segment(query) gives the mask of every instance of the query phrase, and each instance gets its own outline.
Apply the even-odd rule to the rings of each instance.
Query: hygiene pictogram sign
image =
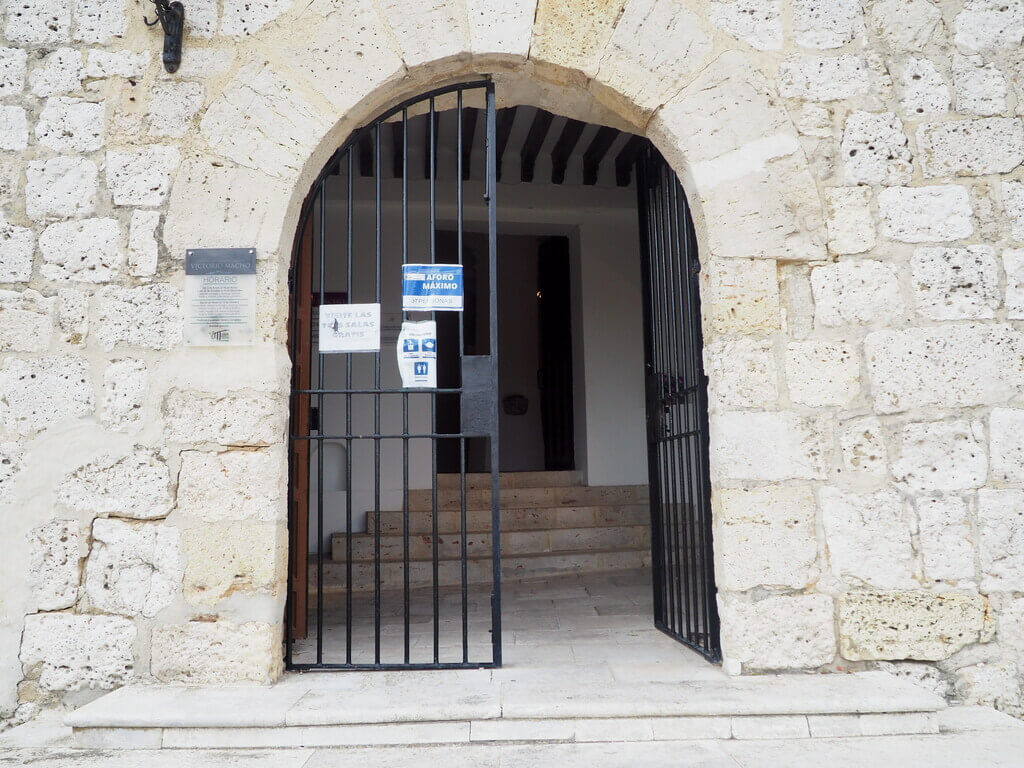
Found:
[[[412,322],[403,322],[397,345],[398,365],[403,388],[436,388],[437,342],[436,323],[432,321]]]
[[[402,307],[404,311],[462,311],[464,307],[464,293],[463,266],[455,264],[404,264],[402,268]]]

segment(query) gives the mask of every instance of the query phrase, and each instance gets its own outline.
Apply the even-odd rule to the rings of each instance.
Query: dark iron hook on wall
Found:
[[[165,0],[152,0],[155,6],[157,18],[152,22],[144,16],[144,23],[151,27],[158,23],[162,26],[164,33],[164,46],[162,59],[165,70],[170,73],[176,72],[180,65],[181,60],[185,10],[182,2]]]

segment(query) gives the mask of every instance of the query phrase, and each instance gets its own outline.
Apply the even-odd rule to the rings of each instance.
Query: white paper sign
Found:
[[[437,342],[436,323],[432,321],[413,322],[407,321],[402,324],[402,329],[397,343],[398,366],[404,388],[437,388]]]
[[[255,248],[212,248],[207,249],[189,249],[186,253],[186,270],[184,300],[184,340],[187,346],[249,345],[255,342],[256,262]]]
[[[380,348],[380,304],[340,304],[336,305],[323,305],[319,308],[318,329],[318,349],[320,353],[338,353],[377,352]]]

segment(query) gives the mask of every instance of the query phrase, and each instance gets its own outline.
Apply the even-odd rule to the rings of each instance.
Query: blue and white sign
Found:
[[[464,291],[463,266],[450,264],[405,264],[402,268],[402,302],[404,311],[464,311]]]
[[[436,388],[437,384],[437,343],[436,323],[432,321],[414,322],[403,322],[397,345],[398,366],[404,388]]]

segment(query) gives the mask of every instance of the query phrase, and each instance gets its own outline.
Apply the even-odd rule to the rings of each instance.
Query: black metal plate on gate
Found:
[[[496,372],[493,358],[488,355],[467,356],[462,357],[461,429],[463,434],[494,434],[497,427],[497,413],[495,407]]]

